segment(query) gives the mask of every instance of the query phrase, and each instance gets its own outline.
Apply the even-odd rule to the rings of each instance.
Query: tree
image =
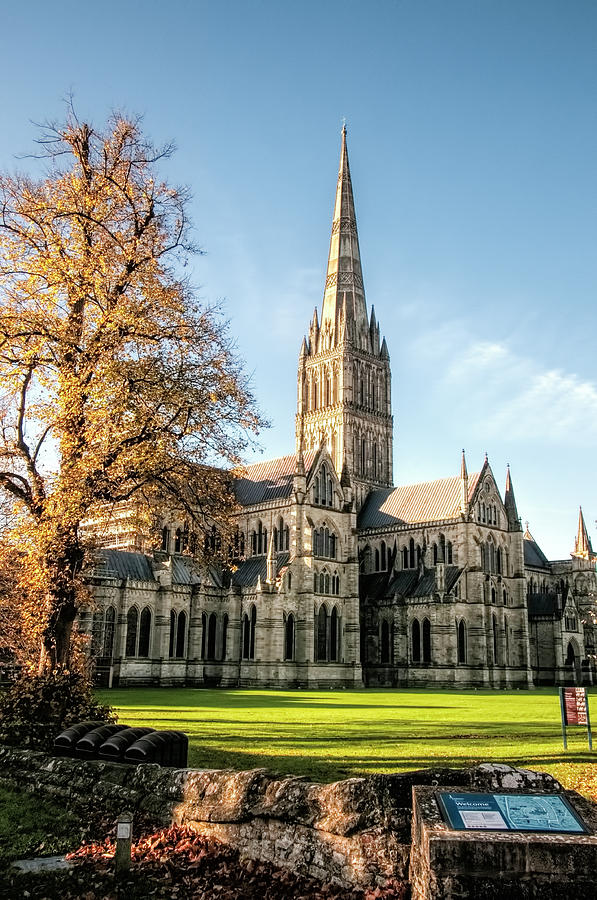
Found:
[[[139,122],[114,115],[103,131],[79,122],[72,111],[65,125],[46,127],[39,142],[48,167],[44,178],[0,175],[0,376],[3,394],[0,409],[0,488],[14,500],[19,514],[19,540],[28,582],[40,602],[38,612],[43,629],[40,667],[52,670],[68,663],[71,632],[77,609],[87,597],[84,578],[92,559],[80,525],[98,503],[115,504],[125,501],[162,502],[181,509],[198,524],[222,517],[231,507],[229,473],[261,421],[219,311],[198,302],[190,282],[180,274],[194,250],[190,240],[187,191],[169,186],[157,175],[158,164],[172,154],[171,145],[158,150],[143,136]]]

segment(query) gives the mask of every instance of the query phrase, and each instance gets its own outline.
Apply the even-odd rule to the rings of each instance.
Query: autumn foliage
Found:
[[[215,898],[222,900],[279,900],[284,897],[300,900],[406,900],[410,893],[408,883],[395,882],[384,887],[365,890],[352,890],[330,883],[324,884],[314,879],[300,876],[294,872],[271,864],[243,858],[236,850],[198,833],[190,827],[172,826],[139,839],[132,847],[133,864],[130,875],[125,877],[128,896]],[[90,899],[104,897],[107,885],[102,874],[113,867],[114,843],[109,841],[102,844],[87,844],[69,856],[86,863],[86,884],[90,889],[97,878],[97,892],[90,893]]]
[[[99,502],[107,509],[121,502],[160,503],[185,510],[197,529],[223,517],[232,504],[226,471],[237,464],[250,434],[261,425],[240,364],[218,311],[198,303],[192,284],[180,274],[194,251],[187,212],[188,193],[164,183],[158,170],[173,148],[156,149],[143,135],[139,123],[115,115],[102,132],[71,116],[65,125],[46,128],[40,141],[47,168],[46,176],[37,180],[26,175],[0,175],[0,488],[13,502],[19,526],[6,539],[19,564],[41,638],[41,668],[68,666],[72,625],[78,608],[88,600],[84,577],[92,560],[80,526]]]

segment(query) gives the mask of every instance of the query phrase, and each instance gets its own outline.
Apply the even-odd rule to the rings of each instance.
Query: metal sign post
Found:
[[[588,698],[586,688],[565,687],[567,688],[559,688],[561,713],[563,743],[564,749],[567,749],[567,735],[566,728],[572,726],[586,727],[587,731],[589,751],[592,751],[592,734],[590,720]]]

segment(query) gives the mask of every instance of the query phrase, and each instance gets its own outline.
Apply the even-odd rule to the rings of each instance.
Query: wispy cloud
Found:
[[[439,327],[417,337],[414,344],[415,352],[424,359],[434,359],[437,370],[445,373],[434,389],[439,395],[447,395],[452,408],[457,405],[474,412],[472,428],[479,437],[507,436],[511,439],[538,439],[552,444],[566,442],[572,445],[589,445],[597,442],[597,381],[583,379],[579,374],[561,367],[556,368],[546,367],[532,357],[516,353],[506,341],[477,339],[464,321],[448,321]]]

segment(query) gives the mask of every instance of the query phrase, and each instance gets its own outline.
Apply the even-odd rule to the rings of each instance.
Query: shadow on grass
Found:
[[[399,772],[430,768],[464,768],[484,762],[498,762],[522,768],[529,768],[540,771],[548,771],[552,766],[571,763],[570,757],[560,754],[549,754],[541,753],[523,757],[517,754],[471,753],[461,756],[440,757],[433,755],[416,754],[412,756],[400,755],[384,758],[367,755],[329,757],[322,755],[253,754],[248,752],[210,747],[201,748],[193,747],[189,754],[189,766],[193,768],[224,769],[244,769],[263,768],[274,774],[295,775],[308,775],[312,780],[325,782],[350,777],[364,777],[369,774]],[[575,766],[590,765],[593,761],[589,753],[574,758]]]

